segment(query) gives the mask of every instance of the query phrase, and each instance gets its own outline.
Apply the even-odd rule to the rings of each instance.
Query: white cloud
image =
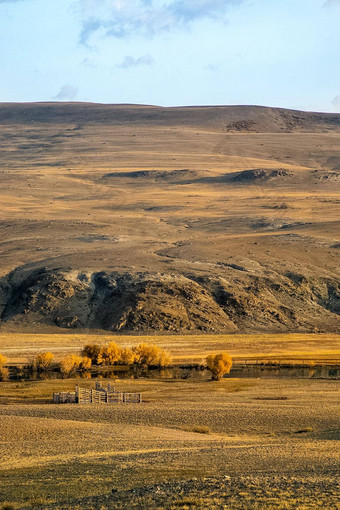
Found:
[[[53,99],[56,100],[74,100],[76,97],[79,91],[78,87],[75,87],[68,84],[66,84],[61,87],[58,93]]]
[[[159,33],[181,28],[185,28],[197,20],[206,18],[223,19],[230,5],[239,4],[245,0],[116,0],[80,0],[83,14],[83,24],[80,39],[80,43],[87,44],[89,39],[95,32],[100,31],[106,35],[120,38],[135,35],[151,36]]]
[[[332,101],[332,105],[335,107],[340,109],[340,94],[336,96],[335,96],[333,100]]]
[[[336,5],[340,5],[340,0],[326,0],[324,4],[324,7],[330,7]]]
[[[116,66],[116,67],[124,69],[141,66],[145,65],[150,66],[153,64],[153,59],[150,54],[149,56],[148,54],[135,58],[131,56],[125,56],[122,62]]]
[[[83,67],[93,68],[93,69],[98,67],[98,66],[94,59],[93,59],[86,57],[81,61],[81,65],[85,66]]]
[[[215,72],[220,70],[221,66],[219,63],[215,64],[210,63],[210,64],[205,65],[203,69],[208,71]]]

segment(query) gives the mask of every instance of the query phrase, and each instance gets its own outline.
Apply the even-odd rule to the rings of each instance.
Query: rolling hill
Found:
[[[161,108],[153,106],[62,103],[4,104],[0,105],[1,168],[0,255],[0,326],[2,331],[52,331],[69,329],[119,331],[230,332],[339,331],[340,322],[339,250],[340,246],[340,114],[327,114],[251,106]]]

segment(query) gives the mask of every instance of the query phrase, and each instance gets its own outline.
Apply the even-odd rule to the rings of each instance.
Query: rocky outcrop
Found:
[[[39,269],[15,278],[10,275],[2,285],[2,322],[22,324],[40,323],[63,328],[91,328],[111,331],[198,332],[268,331],[308,331],[325,328],[326,323],[328,330],[335,330],[340,324],[340,299],[339,282],[325,278],[311,278],[291,273],[280,275],[274,272],[261,272],[261,268],[230,266],[228,268],[231,278],[218,277],[190,274],[185,275],[148,273],[87,272]]]
[[[147,274],[123,274],[99,272],[91,274],[85,273],[40,270],[34,272],[12,290],[12,295],[3,314],[3,321],[17,320],[33,320],[68,328],[88,327],[117,331],[127,330],[134,331],[142,330],[169,331],[204,331],[225,330],[232,331],[237,328],[215,301],[208,291],[193,281],[182,276]]]

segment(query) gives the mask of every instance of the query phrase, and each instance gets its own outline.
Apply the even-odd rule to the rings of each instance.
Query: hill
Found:
[[[0,104],[1,175],[0,260],[0,322],[2,331],[53,331],[74,328],[116,331],[227,332],[338,331],[340,324],[339,248],[340,243],[340,114],[327,114],[251,106],[163,108],[152,106],[67,103],[37,103],[33,104]]]

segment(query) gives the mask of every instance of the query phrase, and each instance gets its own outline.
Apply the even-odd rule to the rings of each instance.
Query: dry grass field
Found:
[[[36,104],[0,104],[0,351],[13,363],[25,362],[40,351],[53,351],[58,361],[65,353],[78,352],[85,343],[116,341],[124,347],[146,339],[170,351],[176,363],[202,362],[208,353],[227,350],[236,361],[257,359],[296,362],[340,362],[340,297],[339,274],[340,223],[340,115],[311,113],[263,107],[214,107],[160,108],[151,106],[44,103]],[[142,404],[102,405],[52,405],[52,391],[74,390],[74,379],[0,382],[0,510],[40,508],[118,510],[339,509],[339,382],[334,379],[227,379],[217,383],[206,380],[144,379],[113,381],[119,390],[142,392]],[[80,384],[90,387],[93,383],[84,378]]]
[[[339,272],[340,158],[339,115],[307,113],[261,107],[163,108],[141,106],[74,104],[34,104],[0,105],[1,168],[0,255],[0,309],[2,331],[53,332],[64,329],[191,333],[326,332],[339,330]]]
[[[40,351],[52,351],[57,361],[66,354],[80,352],[84,345],[96,343],[100,345],[113,341],[124,347],[136,345],[142,341],[153,343],[170,352],[174,363],[199,363],[205,361],[206,356],[214,352],[227,351],[233,358],[235,362],[242,360],[259,360],[304,361],[327,362],[340,363],[340,335],[328,333],[324,334],[285,334],[211,335],[146,335],[138,336],[134,335],[76,334],[54,334],[0,333],[0,353],[5,354],[10,363],[25,363]]]
[[[115,386],[123,390],[142,391],[144,403],[137,405],[54,405],[50,403],[51,394],[56,387],[65,390],[74,388],[75,381],[71,380],[0,384],[1,496],[2,508],[56,508],[224,508],[292,508],[338,508],[338,473],[340,454],[338,449],[340,408],[337,382],[317,380],[224,380],[220,383],[209,382],[132,380],[115,382]],[[81,385],[90,386],[92,381],[83,381]]]

